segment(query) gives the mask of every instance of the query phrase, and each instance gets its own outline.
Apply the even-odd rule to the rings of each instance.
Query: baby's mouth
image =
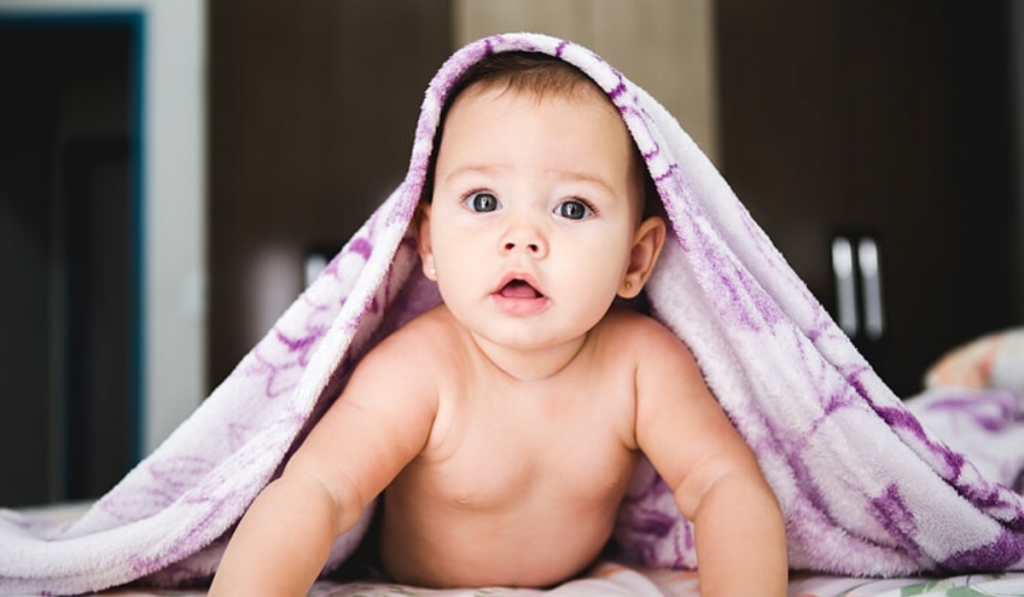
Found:
[[[523,299],[533,299],[542,298],[543,294],[538,291],[529,283],[520,279],[512,279],[499,289],[498,294],[504,298]]]

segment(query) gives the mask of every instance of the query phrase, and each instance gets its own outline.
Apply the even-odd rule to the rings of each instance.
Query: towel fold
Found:
[[[0,512],[0,593],[69,594],[97,590],[135,580],[170,586],[196,582],[213,574],[228,534],[260,489],[277,473],[293,446],[342,388],[354,363],[383,336],[439,300],[435,287],[421,276],[409,224],[420,197],[440,111],[451,85],[467,67],[490,53],[513,50],[544,52],[576,65],[610,95],[635,139],[663,201],[672,233],[646,292],[652,313],[692,349],[713,393],[757,455],[766,478],[778,496],[786,520],[790,561],[793,567],[846,575],[904,575],[919,572],[956,573],[1024,568],[1024,502],[1007,484],[1020,473],[986,461],[984,475],[967,456],[950,448],[926,429],[929,419],[980,409],[972,394],[942,403],[923,397],[923,407],[912,412],[883,383],[785,261],[702,152],[662,106],[591,51],[570,42],[534,34],[512,34],[484,39],[464,47],[445,63],[431,83],[423,103],[407,177],[213,394],[157,449],[79,519],[61,526],[9,511]],[[646,566],[691,567],[697,564],[691,525],[681,517],[667,488],[647,464],[641,465],[620,510],[615,536],[627,558]],[[1020,400],[1003,393],[999,425],[973,425],[973,435],[1002,434],[1007,462],[1020,464],[1024,446]],[[330,566],[350,556],[365,531],[371,513],[365,512],[360,524],[337,541]],[[965,430],[937,423],[935,428],[959,434]]]

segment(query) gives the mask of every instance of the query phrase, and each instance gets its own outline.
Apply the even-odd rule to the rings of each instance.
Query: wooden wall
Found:
[[[486,35],[518,31],[538,32],[571,39],[593,50],[650,93],[680,120],[681,124],[713,161],[717,161],[719,151],[715,0],[635,0],[628,2],[617,0],[452,0],[453,39],[458,46]]]
[[[218,0],[209,3],[209,331],[208,384],[216,386],[301,292],[304,254],[316,246],[339,248],[404,176],[423,90],[451,49],[448,0],[331,1],[286,3],[273,0]]]
[[[1022,236],[1015,201],[1007,2],[933,2],[929,0],[792,0],[772,6],[757,0],[717,0],[724,176],[816,296],[835,316],[837,303],[830,245],[834,237],[870,237],[878,243],[885,330],[878,338],[859,330],[854,341],[887,383],[901,396],[919,392],[924,371],[946,351],[979,335],[1019,323],[1022,292],[1015,241]]]

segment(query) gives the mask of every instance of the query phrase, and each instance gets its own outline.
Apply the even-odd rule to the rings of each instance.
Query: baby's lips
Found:
[[[494,294],[507,298],[533,299],[538,298],[543,298],[545,295],[536,282],[529,274],[521,272],[511,272],[504,277],[494,290]]]
[[[512,279],[500,289],[499,294],[504,297],[509,298],[531,299],[540,298],[544,296],[530,284],[524,280],[518,279]]]

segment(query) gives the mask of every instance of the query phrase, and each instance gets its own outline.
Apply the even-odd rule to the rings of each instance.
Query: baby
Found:
[[[431,173],[415,223],[424,275],[437,282],[443,302],[387,337],[360,362],[342,394],[287,463],[282,475],[261,493],[241,521],[214,580],[210,595],[305,595],[324,564],[333,541],[352,527],[367,504],[382,494],[378,557],[383,573],[396,582],[431,587],[511,586],[546,587],[575,576],[594,562],[610,538],[616,514],[641,452],[673,490],[678,509],[695,525],[701,592],[704,596],[786,595],[787,566],[784,530],[779,507],[752,454],[707,389],[691,353],[672,333],[650,318],[615,303],[641,294],[668,234],[663,219],[645,214],[645,168],[621,117],[606,95],[585,74],[554,58],[507,52],[486,59],[471,69],[450,96],[436,140]]]

